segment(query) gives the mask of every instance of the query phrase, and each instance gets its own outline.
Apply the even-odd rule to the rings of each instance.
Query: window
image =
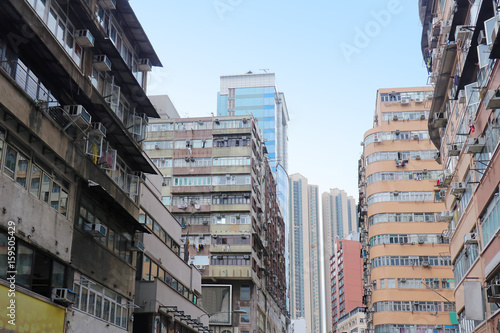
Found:
[[[243,284],[240,288],[240,299],[243,300],[250,300],[250,286],[244,285]]]
[[[249,323],[250,321],[250,308],[248,307],[241,307],[241,311],[242,310],[246,311],[247,314],[241,314],[240,317],[240,322],[243,323]]]
[[[74,284],[72,290],[76,292],[77,299],[76,304],[72,307],[87,313],[92,316],[100,318],[113,325],[127,329],[129,313],[129,307],[130,301],[111,290],[75,272]]]

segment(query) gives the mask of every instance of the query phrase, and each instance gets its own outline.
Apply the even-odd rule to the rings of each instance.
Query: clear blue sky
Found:
[[[427,73],[424,67],[420,50],[421,26],[418,16],[418,2],[406,0],[362,1],[231,0],[204,0],[186,1],[158,0],[130,0],[132,5],[165,68],[152,72],[148,94],[169,94],[181,116],[207,116],[216,111],[217,96],[220,75],[243,74],[250,70],[268,69],[276,73],[278,89],[285,93],[290,116],[289,147],[289,173],[302,173],[313,184],[319,185],[321,193],[335,187],[343,189],[357,199],[357,162],[362,150],[360,144],[364,132],[372,127],[377,88],[417,86],[426,85]],[[365,38],[360,37],[359,30],[369,31]]]

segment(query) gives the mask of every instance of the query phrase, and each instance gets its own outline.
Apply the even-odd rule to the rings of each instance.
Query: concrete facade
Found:
[[[215,332],[287,332],[289,322],[286,312],[286,285],[284,251],[285,246],[284,223],[279,207],[275,181],[255,119],[250,116],[213,117],[165,119],[150,121],[147,139],[144,144],[147,152],[163,175],[163,182],[160,191],[163,204],[169,208],[176,220],[183,228],[180,252],[182,257],[201,272],[203,281],[202,289],[203,293],[202,305],[208,313],[218,313],[210,317],[210,327]],[[234,314],[233,310],[245,310],[247,314]]]
[[[7,330],[66,332],[136,332],[143,312],[161,313],[159,305],[176,305],[178,310],[197,317],[205,313],[195,301],[201,292],[201,280],[199,272],[180,258],[180,250],[173,245],[180,240],[181,227],[161,204],[153,205],[160,200],[159,192],[152,189],[161,186],[162,177],[156,176],[161,185],[147,180],[146,174],[159,173],[154,165],[145,155],[142,148],[148,117],[159,117],[157,112],[146,95],[147,76],[152,66],[162,66],[128,1],[74,1],[68,2],[31,0],[27,1],[3,1],[0,5],[0,150],[0,289],[15,287],[18,309],[15,326],[2,320],[0,325]],[[181,287],[163,286],[170,296],[143,290],[146,283],[136,282],[142,269],[142,244],[148,244],[146,254],[163,260],[163,268],[183,283]],[[149,201],[145,204],[174,239],[169,250],[158,246],[153,238],[154,231],[141,221],[142,198]],[[187,317],[180,318],[162,309],[168,329],[176,328],[188,332],[205,332],[209,329]],[[156,332],[156,327],[143,325],[139,332]],[[158,270],[158,278],[149,285],[161,284]],[[2,295],[0,303],[11,301]]]
[[[444,207],[440,190],[435,184],[443,172],[434,159],[436,149],[429,138],[427,123],[432,97],[432,87],[378,89],[373,128],[364,133],[363,154],[359,164],[359,201],[361,240],[363,245],[364,291],[363,301],[367,306],[367,329],[376,332],[384,332],[396,330],[408,330],[431,329],[438,332],[456,332],[458,328],[450,321],[455,311],[453,292],[454,283],[449,246],[449,240],[443,232],[447,229],[447,222],[441,221],[440,217]]]
[[[362,247],[359,241],[340,239],[335,239],[334,248],[334,255],[330,257],[329,282],[331,293],[330,301],[327,306],[329,306],[332,314],[332,325],[330,329],[333,332],[343,332],[339,328],[341,319],[357,308],[365,310],[363,306],[363,286],[362,282],[363,270],[363,262],[360,255]]]
[[[305,318],[308,332],[321,332],[321,310],[320,306],[321,292],[320,274],[319,202],[317,185],[309,185],[307,178],[299,174],[292,174],[290,178],[290,231],[290,254],[291,258],[290,277],[290,302],[292,319]]]
[[[500,133],[498,123],[499,115],[498,90],[500,78],[497,60],[500,56],[498,29],[500,15],[497,1],[477,1],[471,4],[465,1],[445,1],[440,7],[437,3],[419,4],[419,12],[424,29],[422,35],[422,51],[429,73],[429,79],[434,85],[434,97],[431,104],[428,125],[431,139],[439,153],[436,157],[441,166],[443,175],[440,185],[446,207],[445,218],[448,224],[446,235],[450,240],[450,250],[455,278],[454,293],[460,332],[497,332],[500,318],[498,303],[500,296],[498,287],[500,279],[500,242],[498,238],[499,222],[499,185],[500,181],[498,144]]]

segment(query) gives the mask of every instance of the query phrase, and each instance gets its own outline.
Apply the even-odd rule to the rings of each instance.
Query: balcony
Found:
[[[242,280],[246,280],[257,279],[255,272],[252,272],[251,266],[222,266],[210,265],[208,271],[209,277],[214,278],[228,278]]]
[[[252,251],[252,246],[250,245],[216,245],[212,244],[210,247],[210,252],[213,253],[220,253],[224,252],[225,253],[229,252],[238,253],[251,253]]]

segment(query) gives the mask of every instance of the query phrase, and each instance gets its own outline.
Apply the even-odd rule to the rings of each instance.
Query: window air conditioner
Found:
[[[407,279],[406,278],[402,278],[401,277],[400,282],[405,283],[407,282]]]
[[[454,211],[442,211],[438,216],[438,221],[441,222],[447,222],[453,220],[454,213],[452,212]]]
[[[85,223],[84,227],[84,231],[85,231],[94,236],[101,237],[105,237],[107,233],[107,227],[101,224],[95,224]]]
[[[426,118],[426,117],[423,113],[420,117],[421,120],[425,120]]]
[[[452,186],[452,194],[456,195],[457,194],[464,193],[466,190],[466,183],[464,182],[454,182]]]
[[[131,240],[129,244],[129,250],[134,251],[144,251],[144,246],[142,242],[137,240]]]
[[[398,116],[396,115],[393,116],[393,121],[395,121],[399,120]]]
[[[427,268],[430,266],[428,261],[423,261],[422,263],[422,267]]]
[[[474,138],[469,138],[467,141],[467,148],[466,152],[469,154],[481,153],[485,145],[485,138],[483,137],[478,137]]]
[[[73,119],[75,124],[81,127],[88,127],[91,123],[92,116],[91,118],[91,116],[85,108],[81,105],[67,105],[63,107],[66,113],[67,112]]]
[[[81,30],[75,30],[74,33],[75,40],[78,44],[80,47],[84,48],[93,47],[94,45],[94,38],[90,31],[85,29]]]
[[[466,102],[465,89],[464,91],[463,89],[459,91],[458,96],[458,100],[460,104],[464,104]]]
[[[462,149],[462,144],[460,143],[451,143],[448,148],[448,152],[449,156],[459,156]]]
[[[466,233],[464,237],[464,243],[467,244],[478,244],[478,240],[477,233]]]
[[[111,71],[111,62],[107,56],[105,55],[96,55],[93,60],[93,64],[96,69],[100,71]]]
[[[500,284],[498,284],[495,280],[495,282],[488,285],[487,288],[487,298],[489,303],[495,303],[500,302]]]
[[[455,35],[455,42],[464,42],[469,38],[471,34],[471,30],[469,27],[461,25],[457,25],[459,26],[456,26]]]
[[[408,98],[402,98],[401,100],[401,104],[404,105],[410,104],[410,101],[412,101]]]
[[[152,70],[152,66],[151,61],[147,58],[143,58],[138,60],[138,70],[141,71],[150,71]]]
[[[492,96],[489,101],[486,108],[489,109],[495,109],[500,108],[500,90],[495,90],[491,92],[488,92],[488,94],[492,94]]]
[[[98,122],[94,122],[96,123],[92,123],[92,134],[97,134],[101,136],[106,137],[106,130],[105,126],[102,123]]]
[[[73,291],[69,289],[65,288],[53,288],[52,291],[52,301],[62,304],[67,306],[71,304],[74,304],[76,300],[76,293]]]

